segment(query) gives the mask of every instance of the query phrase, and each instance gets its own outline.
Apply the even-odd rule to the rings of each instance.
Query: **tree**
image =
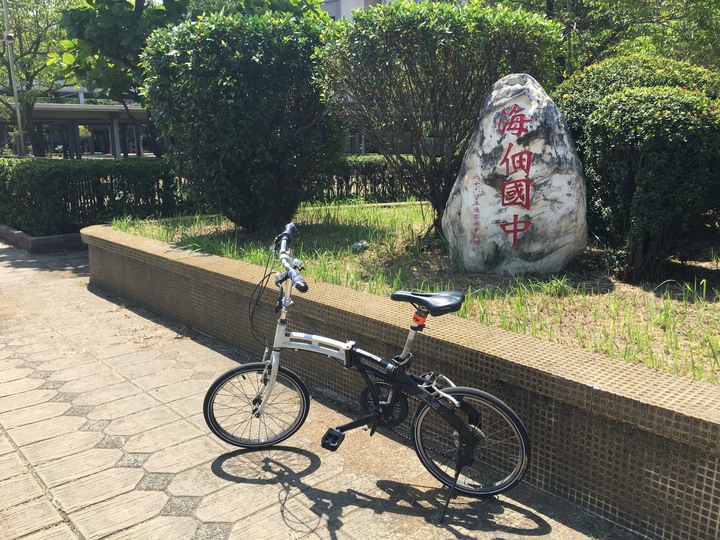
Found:
[[[109,97],[124,105],[129,117],[133,119],[126,102],[139,99],[138,90],[142,83],[142,71],[140,67],[140,56],[150,32],[181,20],[186,12],[189,0],[165,0],[161,3],[150,0],[85,0],[82,5],[66,10],[61,18],[61,26],[67,30],[68,38],[63,41],[64,52],[50,56],[48,64],[61,66],[60,72],[67,81],[82,85],[92,92],[99,89]],[[157,144],[156,154],[163,154],[163,144]],[[151,133],[155,131],[152,121],[149,126]],[[156,132],[154,138],[158,139]]]
[[[319,90],[313,83],[316,67],[313,57],[323,23],[320,17],[294,17],[286,14],[268,13],[260,16],[228,15],[220,13],[184,22],[174,27],[157,31],[149,40],[144,56],[145,78],[144,94],[182,175],[190,180],[195,192],[236,224],[250,230],[266,225],[282,225],[290,220],[304,194],[305,179],[337,157],[342,139],[337,123],[326,114]]]
[[[68,33],[68,39],[63,42],[64,50],[61,54],[51,56],[50,63],[56,63],[62,66],[62,76],[83,85],[92,91],[98,89],[125,106],[129,100],[141,99],[138,90],[144,80],[139,58],[152,31],[178,23],[192,14],[199,14],[205,11],[245,12],[260,13],[270,10],[284,10],[297,13],[308,11],[319,12],[319,0],[165,0],[158,2],[151,0],[85,0],[83,4],[68,10],[63,16],[61,23]],[[164,151],[161,144],[156,153]],[[149,128],[154,131],[154,121]]]
[[[319,11],[319,0],[164,0],[160,3],[149,0],[85,0],[83,4],[68,10],[63,16],[61,23],[68,33],[68,40],[63,42],[65,49],[62,55],[55,55],[52,60],[60,63],[66,76],[84,84],[90,90],[101,89],[113,99],[124,104],[126,98],[138,99],[137,89],[142,85],[142,71],[140,67],[140,56],[148,38],[153,31],[181,22],[186,16],[213,11],[262,13],[269,10],[286,11],[299,13],[310,10]]]
[[[717,37],[720,27],[720,2],[716,0],[648,0],[641,2],[634,0],[575,0],[571,2],[558,0],[510,0],[509,2],[545,15],[561,23],[564,28],[565,51],[563,57],[566,75],[570,75],[576,71],[617,53],[644,52],[670,56],[680,59],[695,59],[707,67],[717,67],[720,59],[720,46]]]
[[[45,63],[48,56],[60,49],[60,43],[65,34],[58,23],[62,11],[74,4],[74,0],[51,0],[40,2],[33,0],[15,0],[9,11],[9,20],[10,32],[14,37],[13,49],[15,64],[16,83],[20,91],[18,96],[25,128],[35,155],[41,157],[45,155],[45,143],[42,128],[36,125],[34,119],[34,107],[38,100],[51,94],[63,86],[57,69]],[[2,51],[3,77],[0,82],[6,90],[0,96],[0,101],[14,116],[15,104],[11,94],[9,54],[6,41]]]
[[[64,51],[61,55],[51,55],[50,62],[61,64],[63,76],[85,85],[90,90],[102,89],[108,96],[122,103],[128,98],[137,99],[137,90],[142,82],[142,71],[140,67],[140,55],[148,37],[155,29],[180,21],[188,8],[188,0],[164,0],[161,4],[147,0],[85,0],[83,4],[67,10],[62,16],[61,23],[68,33],[68,39],[63,41]]]
[[[300,15],[310,13],[321,14],[320,4],[320,0],[190,0],[190,13],[195,16],[207,13],[222,12],[226,14],[234,14],[239,13],[249,15],[259,15],[271,11],[289,13]]]
[[[716,71],[720,70],[720,13],[720,0],[705,0],[701,2],[693,2],[692,8],[683,13],[683,17],[664,25],[659,25],[649,30],[647,35],[641,44],[647,49],[656,54],[690,62]]]
[[[554,60],[561,35],[559,27],[539,16],[520,10],[482,7],[476,4],[455,5],[441,2],[398,1],[354,13],[353,21],[343,20],[325,34],[323,47],[320,51],[323,84],[328,98],[336,111],[364,134],[366,138],[386,159],[396,178],[402,178],[408,189],[431,203],[436,214],[434,226],[439,232],[445,206],[476,123],[480,106],[491,85],[502,76],[519,71],[531,74],[541,81],[554,81],[557,76]],[[403,138],[409,144],[406,155],[399,146]]]

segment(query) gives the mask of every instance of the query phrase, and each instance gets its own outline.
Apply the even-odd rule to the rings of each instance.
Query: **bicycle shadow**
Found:
[[[353,486],[336,491],[320,487],[313,482],[325,483],[335,475],[320,475],[322,462],[319,456],[307,450],[289,446],[278,446],[271,449],[257,450],[242,449],[220,455],[211,465],[212,472],[219,477],[232,482],[246,484],[276,484],[278,488],[278,501],[282,518],[286,526],[299,536],[316,534],[321,537],[336,539],[340,530],[348,525],[349,515],[359,509],[378,515],[386,515],[407,518],[410,527],[427,527],[437,537],[438,529],[443,530],[446,538],[475,539],[478,532],[532,536],[547,536],[552,530],[550,524],[534,512],[507,500],[498,498],[476,499],[459,496],[452,499],[445,521],[440,524],[439,519],[447,497],[447,489],[442,487],[430,488],[388,480],[354,481]]]

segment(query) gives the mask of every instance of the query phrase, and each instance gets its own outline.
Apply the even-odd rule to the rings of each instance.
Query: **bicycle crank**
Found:
[[[407,399],[402,393],[396,399],[394,406],[391,411],[386,411],[383,417],[378,423],[383,426],[392,427],[398,426],[404,422],[408,415],[409,407]],[[369,388],[365,387],[360,395],[359,400],[362,409],[364,413],[370,413],[376,405],[373,401]],[[381,401],[386,400],[391,390],[391,385],[387,383],[377,381],[372,384],[376,390]]]

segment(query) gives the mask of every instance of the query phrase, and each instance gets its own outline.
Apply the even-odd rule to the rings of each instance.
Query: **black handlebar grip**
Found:
[[[294,286],[299,292],[304,293],[308,291],[308,286],[307,284],[301,275],[297,270],[293,268],[288,271],[288,276],[291,280]]]
[[[292,238],[293,234],[297,233],[297,226],[292,222],[285,225],[285,230],[276,237],[273,245],[275,250],[276,249],[281,246],[282,239],[287,239],[288,243]]]

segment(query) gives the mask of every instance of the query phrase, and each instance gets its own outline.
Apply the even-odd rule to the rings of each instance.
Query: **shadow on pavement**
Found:
[[[47,254],[34,254],[6,244],[0,244],[0,264],[5,264],[13,268],[33,269],[45,272],[52,272],[65,273],[72,277],[80,277],[89,275],[88,252],[85,250],[55,252]]]
[[[438,521],[447,496],[447,488],[429,488],[388,480],[376,480],[374,489],[352,487],[332,492],[313,485],[312,475],[321,467],[321,458],[308,450],[285,446],[278,446],[271,449],[255,450],[243,449],[221,455],[211,464],[212,471],[218,477],[239,484],[273,484],[278,486],[280,502],[287,525],[292,528],[295,521],[292,517],[293,513],[284,508],[289,499],[302,494],[310,504],[310,510],[319,518],[325,518],[327,532],[330,538],[337,538],[337,532],[342,528],[344,515],[358,508],[371,509],[374,514],[394,515],[400,518],[414,518],[445,532],[450,538],[465,539],[477,538],[465,531],[532,536],[547,536],[553,531],[551,525],[538,514],[520,505],[493,497],[484,499],[454,498],[444,523]],[[498,516],[506,516],[501,521]]]

